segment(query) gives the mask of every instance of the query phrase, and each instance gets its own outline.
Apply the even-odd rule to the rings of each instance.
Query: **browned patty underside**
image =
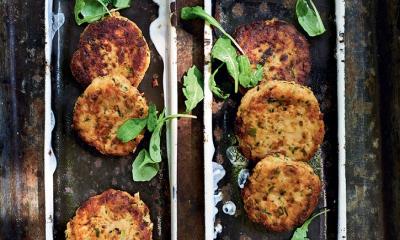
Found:
[[[90,198],[77,210],[73,219],[69,221],[65,232],[67,240],[83,240],[92,239],[107,240],[111,239],[138,240],[151,240],[153,225],[150,219],[149,209],[140,198],[138,193],[132,196],[129,193],[112,189],[110,189],[98,195]]]
[[[150,62],[150,53],[149,48],[143,36],[141,31],[135,23],[124,17],[119,16],[118,12],[110,17],[106,17],[100,21],[89,24],[81,35],[78,48],[73,55],[71,62],[71,67],[72,73],[76,80],[84,85],[88,85],[96,77],[116,74],[124,76],[135,86],[137,87],[143,78]]]
[[[309,45],[306,39],[302,34],[298,32],[294,26],[286,22],[275,19],[264,21],[258,21],[251,24],[241,26],[236,29],[235,36],[236,40],[243,49],[245,53],[249,58],[253,68],[258,64],[263,66],[265,80],[278,80],[293,81],[302,84],[306,81],[311,68]]]

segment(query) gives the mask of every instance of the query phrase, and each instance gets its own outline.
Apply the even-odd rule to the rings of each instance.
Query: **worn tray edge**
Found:
[[[345,44],[344,40],[345,30],[345,0],[335,0],[336,30],[337,28],[336,39],[336,48],[337,70],[337,93],[338,115],[338,158],[338,208],[338,232],[337,239],[346,239],[346,190],[346,181],[345,172],[346,156],[345,127]]]
[[[51,68],[50,70],[51,62],[51,56],[52,40],[51,35],[52,27],[52,0],[45,0],[45,115],[44,148],[44,177],[45,199],[45,235],[46,239],[53,239],[53,216],[54,212],[53,191],[53,178],[54,168],[55,160],[53,157],[51,143],[52,130],[51,123]]]

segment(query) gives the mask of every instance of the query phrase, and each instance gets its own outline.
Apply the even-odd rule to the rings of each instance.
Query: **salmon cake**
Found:
[[[152,236],[153,224],[150,218],[149,210],[145,203],[140,199],[139,192],[132,196],[127,192],[111,189],[88,199],[77,211],[73,219],[68,222],[65,234],[67,240],[88,240],[92,239],[107,240],[112,239],[116,240],[120,239],[129,240],[151,240]]]
[[[80,97],[76,100],[73,117],[73,127],[84,141],[95,148],[102,153],[107,155],[122,156],[127,155],[135,151],[137,146],[143,138],[143,133],[131,141],[124,143],[117,138],[117,129],[127,120],[133,118],[145,118],[148,113],[148,107],[145,99],[137,88],[133,87],[125,77],[120,75],[108,76],[95,78]]]
[[[307,80],[311,67],[309,45],[306,38],[302,34],[298,32],[294,26],[284,21],[275,19],[264,21],[258,21],[251,24],[238,27],[235,32],[235,38],[246,54],[255,70],[257,64],[263,65],[263,74],[265,80],[278,80],[293,81],[302,84]]]
[[[78,48],[73,54],[70,67],[73,75],[77,81],[86,86],[90,84],[93,79],[99,76],[114,75],[116,74],[124,76],[131,82],[133,86],[137,87],[143,78],[149,66],[150,60],[150,51],[147,43],[140,29],[135,23],[124,17],[120,16],[118,12],[114,12],[112,16],[106,17],[100,21],[89,24],[83,32],[80,37]]]
[[[312,91],[308,88],[293,82],[279,81],[267,81],[248,91],[242,99],[237,114],[235,129],[241,152],[249,159],[256,161],[260,160],[272,153],[281,153],[295,161],[306,161],[310,160],[318,149],[323,140],[325,132],[323,118],[318,102]]]
[[[243,201],[245,210],[250,220],[263,225],[270,231],[279,232],[289,231],[303,223],[311,214],[317,206],[319,197],[321,190],[321,182],[318,176],[314,173],[312,168],[307,163],[296,161],[292,161],[280,154],[274,154],[266,157],[257,163],[242,192]]]

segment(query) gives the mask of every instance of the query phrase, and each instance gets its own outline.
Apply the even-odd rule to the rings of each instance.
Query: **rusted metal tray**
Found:
[[[331,239],[346,236],[345,227],[338,222],[339,208],[342,212],[340,216],[341,222],[345,222],[345,197],[343,193],[345,189],[345,180],[343,175],[338,180],[338,173],[343,174],[344,164],[343,149],[339,150],[343,144],[344,134],[344,113],[341,109],[344,109],[344,62],[340,61],[344,58],[343,40],[339,41],[339,36],[335,19],[335,2],[313,0],[319,11],[327,30],[321,37],[309,38],[312,66],[310,75],[306,83],[313,91],[319,102],[324,118],[326,132],[323,144],[310,163],[323,182],[323,189],[321,193],[317,209],[328,208],[330,212],[312,223],[308,235],[312,239]],[[247,217],[242,204],[240,190],[234,168],[228,156],[236,153],[231,148],[235,145],[234,128],[237,109],[240,103],[241,94],[233,95],[226,101],[220,101],[212,98],[206,94],[204,109],[206,133],[205,154],[205,166],[206,191],[206,213],[211,212],[206,217],[206,235],[208,240],[213,238],[222,239],[289,239],[294,232],[278,233],[272,233],[267,231],[261,226],[251,222]],[[267,1],[255,0],[242,1],[228,0],[216,0],[214,1],[204,1],[206,6],[229,33],[233,33],[236,27],[256,21],[276,18],[284,20],[295,25],[305,36],[306,34],[298,24],[295,13],[295,1],[279,1],[271,0]],[[207,27],[205,33],[205,57],[207,62],[212,37]],[[216,204],[217,213],[214,220],[212,215],[212,203]],[[342,8],[339,12],[341,19],[339,25],[344,23],[344,12]],[[214,182],[210,184],[211,167],[214,171]],[[205,75],[209,74],[210,64],[205,65]],[[232,206],[232,202],[236,208],[236,211],[228,213]],[[214,192],[214,202],[209,195]],[[218,37],[218,32],[213,32],[214,37]],[[214,221],[214,230],[209,226]],[[209,150],[215,147],[215,153]],[[208,161],[213,155],[213,162]],[[221,171],[226,173],[222,178]],[[339,181],[342,185],[339,191]],[[339,58],[335,58],[337,51]]]
[[[151,182],[132,182],[131,163],[139,151],[126,157],[114,157],[104,156],[83,142],[71,128],[73,109],[76,99],[85,89],[74,80],[69,66],[72,54],[77,48],[80,35],[87,24],[79,26],[75,22],[73,13],[74,1],[49,0],[47,13],[51,23],[46,34],[52,45],[51,49],[46,49],[51,62],[51,87],[47,84],[46,98],[47,104],[45,113],[53,119],[47,119],[46,126],[46,134],[50,135],[53,126],[52,136],[47,136],[48,150],[45,157],[46,203],[46,239],[65,239],[66,224],[74,215],[77,208],[90,197],[111,188],[127,191],[132,194],[139,192],[142,199],[149,207],[151,218],[154,224],[153,239],[176,239],[176,148],[170,147],[167,153],[167,145],[175,146],[176,136],[176,122],[170,122],[163,134],[162,149],[163,160],[160,166],[160,172]],[[165,107],[167,114],[175,112],[177,107],[176,99],[171,96],[176,89],[176,57],[165,49],[173,51],[176,46],[176,41],[174,37],[174,29],[170,24],[170,13],[175,10],[169,7],[169,1],[133,1],[132,7],[120,11],[121,15],[127,17],[136,23],[142,31],[149,45],[151,56],[150,66],[138,90],[143,92],[148,102],[154,103],[160,111]],[[150,135],[146,134],[138,149],[148,146]],[[159,82],[158,88],[151,85],[155,79]]]

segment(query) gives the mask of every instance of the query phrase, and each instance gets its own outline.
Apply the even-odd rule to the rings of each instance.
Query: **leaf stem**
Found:
[[[169,115],[164,118],[165,121],[175,118],[190,118],[197,119],[197,117],[193,115],[187,114],[172,114],[174,115]]]
[[[99,2],[104,8],[111,17],[111,13],[107,7],[101,0],[97,0],[97,2]]]

